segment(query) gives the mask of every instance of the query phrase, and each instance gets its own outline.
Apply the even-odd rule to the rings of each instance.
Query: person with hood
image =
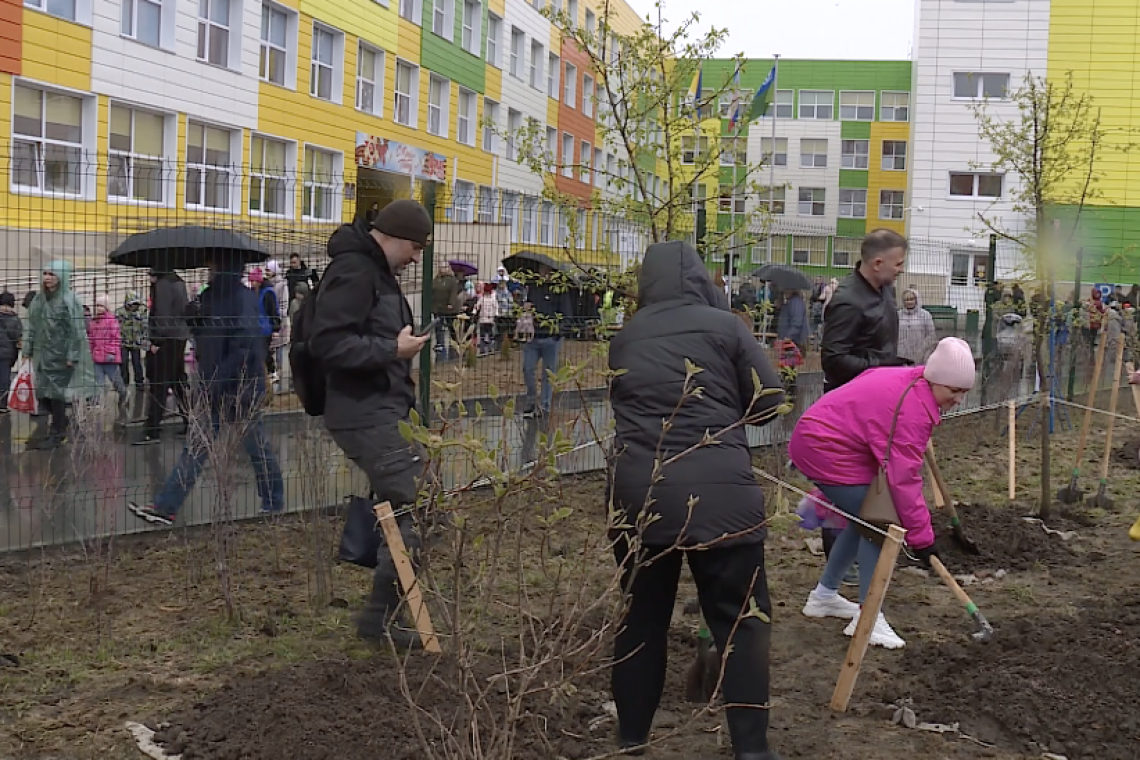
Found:
[[[211,452],[210,443],[197,437],[211,435],[217,440],[224,426],[237,426],[245,449],[255,473],[262,514],[281,513],[285,505],[283,477],[278,460],[269,442],[260,413],[266,391],[263,369],[265,345],[258,332],[258,297],[241,283],[242,263],[235,257],[219,253],[211,264],[209,286],[200,294],[196,316],[191,317],[201,392],[209,412],[209,427],[196,426],[172,471],[150,504],[129,503],[128,508],[134,515],[151,524],[173,526],[179,510],[192,489]]]
[[[185,282],[175,273],[152,269],[150,273],[151,287],[151,301],[147,324],[149,340],[147,375],[148,379],[147,414],[143,437],[135,441],[135,445],[157,444],[161,439],[161,426],[169,395],[173,394],[180,414],[184,421],[184,431],[188,426],[188,406],[185,361],[186,344],[191,336],[185,315],[189,299]]]
[[[315,288],[319,281],[319,276],[317,271],[309,267],[302,259],[299,254],[294,253],[290,257],[289,266],[284,275],[288,289],[290,303],[296,296],[297,284],[307,282],[310,288]]]
[[[397,200],[384,207],[370,225],[361,218],[336,230],[328,242],[329,263],[316,294],[311,326],[306,328],[310,354],[327,378],[324,420],[326,428],[345,456],[364,471],[377,501],[390,501],[408,549],[414,556],[421,544],[410,506],[416,503],[423,464],[420,449],[403,438],[399,423],[408,422],[416,398],[411,362],[431,339],[413,332],[413,313],[401,289],[398,277],[412,263],[418,264],[433,232],[433,221],[425,208],[414,200]],[[377,643],[390,639],[401,648],[416,646],[420,638],[411,630],[394,625],[400,601],[395,563],[385,542],[378,553],[371,591],[357,620],[357,636]]]
[[[93,318],[87,329],[91,353],[94,364],[96,390],[100,395],[109,379],[118,396],[118,407],[124,411],[129,400],[127,388],[121,376],[122,351],[120,325],[115,315],[111,312],[109,299],[104,295],[97,298]]]
[[[801,292],[793,290],[785,292],[784,303],[779,313],[777,325],[777,340],[791,341],[796,345],[802,355],[806,352],[810,328],[807,310]]]
[[[117,310],[115,315],[119,322],[122,345],[122,377],[125,384],[130,385],[133,367],[136,386],[141,387],[145,379],[142,363],[142,355],[147,339],[147,324],[148,314],[139,294],[135,291],[131,291],[126,294],[122,307]]]
[[[67,434],[67,401],[88,397],[94,387],[94,372],[87,338],[82,304],[69,288],[74,265],[67,261],[57,260],[49,263],[42,271],[42,288],[30,304],[27,336],[23,345],[23,355],[32,361],[36,396],[51,414],[48,436],[29,440],[27,448],[52,449],[62,444]]]
[[[0,296],[0,414],[8,414],[8,391],[11,385],[11,371],[19,355],[23,336],[23,325],[15,309],[15,295],[5,290]]]
[[[437,321],[435,328],[436,351],[440,353],[442,360],[452,358],[454,348],[451,341],[456,339],[455,323],[466,302],[466,298],[463,294],[463,288],[458,277],[446,262],[441,262],[433,277],[432,284],[432,312]]]
[[[927,567],[935,553],[935,535],[923,494],[924,456],[935,426],[940,424],[941,414],[958,405],[975,382],[975,367],[971,347],[962,339],[949,337],[939,343],[924,366],[872,368],[836,390],[826,393],[804,413],[794,429],[787,451],[795,466],[818,486],[828,501],[847,515],[857,516],[881,467],[885,467],[889,490],[908,544]],[[818,585],[810,593],[802,613],[811,618],[834,617],[850,621],[843,634],[853,637],[862,604],[868,592],[882,546],[861,536],[855,523],[850,521],[834,544]],[[870,639],[870,644],[895,650],[906,645],[880,612]],[[838,594],[843,576],[858,558],[859,605]]]
[[[915,289],[906,289],[903,294],[903,308],[898,310],[899,337],[898,356],[917,364],[923,363],[935,344],[936,333],[932,315],[922,307],[919,295]]]
[[[609,368],[616,372],[611,396],[616,432],[609,501],[617,522],[610,528],[629,606],[615,638],[612,690],[617,710],[619,742],[624,750],[646,745],[665,682],[669,629],[683,560],[687,560],[696,582],[702,610],[719,652],[728,653],[722,685],[735,760],[778,760],[768,746],[770,621],[767,617],[741,614],[753,605],[766,616],[772,612],[764,566],[765,513],[763,492],[752,472],[752,460],[743,419],[759,426],[771,421],[784,400],[780,380],[745,323],[730,311],[726,294],[715,285],[698,253],[685,242],[649,245],[639,274],[637,310],[610,343]],[[716,445],[699,446],[709,434],[717,438]],[[759,396],[753,378],[772,394]],[[700,375],[691,377],[690,364],[700,368]],[[691,395],[694,385],[704,389],[699,397]],[[658,474],[654,468],[675,456]]]
[[[259,320],[259,333],[265,342],[265,367],[271,384],[278,381],[278,367],[274,348],[275,340],[281,329],[280,308],[275,287],[271,278],[267,278],[265,270],[255,266],[249,273],[249,283],[258,296]]]

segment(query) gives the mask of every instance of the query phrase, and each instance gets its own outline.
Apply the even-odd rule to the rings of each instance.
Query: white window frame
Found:
[[[989,172],[951,171],[948,176],[947,197],[951,200],[970,200],[995,201],[1000,200],[1004,195],[1005,186],[1004,179],[1004,174]],[[953,180],[957,176],[972,176],[972,195],[953,194],[951,190]],[[997,177],[1000,185],[998,195],[979,195],[981,177]]]
[[[518,27],[512,25],[510,37],[509,63],[508,70],[509,75],[521,81],[523,78],[523,71],[525,62],[526,48],[526,35],[524,31]]]
[[[766,212],[773,216],[782,216],[786,214],[786,187],[781,185],[770,188],[766,187],[760,187],[757,195],[758,203],[758,209]]]
[[[521,219],[520,239],[525,244],[537,244],[538,240],[538,222],[537,217],[539,210],[538,202],[533,197],[523,197],[520,203]]]
[[[460,144],[475,147],[476,134],[478,121],[477,116],[477,97],[475,92],[460,86],[457,95],[457,128],[456,139]]]
[[[594,48],[596,44],[597,26],[595,13],[589,8],[585,8],[585,29],[587,38],[590,40],[590,47]]]
[[[444,138],[448,138],[449,126],[449,112],[451,81],[432,72],[429,76],[428,100],[426,130],[428,134]],[[438,84],[441,98],[439,103],[433,103],[432,88]],[[433,128],[433,114],[436,118],[436,123]]]
[[[240,200],[239,174],[237,168],[240,163],[241,147],[241,129],[211,123],[200,120],[189,120],[187,124],[186,141],[186,171],[184,181],[186,209],[207,211],[215,213],[234,213]],[[225,131],[229,138],[229,163],[225,165],[206,163],[207,130]],[[221,177],[227,189],[227,206],[208,206],[203,202],[207,193],[208,179],[211,172]],[[194,128],[202,128],[202,160],[199,164],[191,162],[188,151]],[[192,170],[200,171],[201,175],[200,183],[201,193],[199,200],[191,201],[189,192],[190,186],[190,174]]]
[[[488,12],[488,28],[486,50],[486,62],[497,68],[502,69],[501,60],[501,39],[503,24],[502,17],[494,13]]]
[[[240,70],[241,54],[243,8],[241,0],[200,0],[195,12],[197,19],[197,46],[196,55],[199,62],[232,70]],[[214,34],[225,34],[226,61],[222,62],[210,60],[211,41]],[[208,17],[212,11],[213,5],[225,3],[227,10],[227,19],[225,25]],[[201,16],[201,7],[205,2],[208,16]]]
[[[906,140],[883,140],[881,147],[882,151],[881,160],[881,167],[883,171],[906,171],[907,167],[907,156],[908,148]],[[903,147],[901,155],[896,152],[895,147],[900,144]],[[888,144],[892,146],[892,152],[888,155],[887,148]]]
[[[880,93],[880,121],[885,122],[898,122],[902,123],[909,122],[909,116],[911,93],[902,91],[884,91]],[[903,96],[905,99],[905,104],[900,106],[897,102],[898,96]],[[890,105],[886,104],[889,98],[893,101]],[[902,111],[902,118],[899,118],[899,111]]]
[[[741,151],[746,150],[745,143],[746,138],[741,138],[733,136],[721,136],[719,143],[720,147],[719,160],[720,166],[727,167],[734,166],[742,163]]]
[[[800,168],[827,168],[827,162],[828,140],[823,138],[801,138],[801,143]]]
[[[802,120],[834,120],[834,102],[835,94],[833,90],[799,90],[799,99],[798,118]],[[804,102],[810,96],[811,103]]]
[[[395,123],[415,129],[418,128],[418,116],[419,66],[397,57],[395,71],[392,119]],[[408,93],[400,90],[400,71],[402,66],[409,71]],[[406,104],[407,113],[403,120],[400,116],[400,109],[401,103]]]
[[[589,184],[591,175],[591,163],[593,152],[592,144],[587,141],[581,140],[579,146],[579,180],[584,183]]]
[[[344,53],[345,35],[337,29],[314,21],[310,61],[310,96],[328,102],[339,104],[342,100],[343,88]],[[331,39],[331,63],[318,59],[318,41],[322,35]],[[328,98],[319,93],[320,84],[319,75],[322,69],[328,69],[329,74],[330,92]]]
[[[826,266],[827,260],[827,237],[815,235],[792,235],[792,246],[791,263],[795,266]],[[806,256],[801,256],[797,254],[806,254]]]
[[[523,121],[521,112],[515,109],[509,108],[507,118],[506,157],[511,160],[518,162],[520,155],[520,147],[517,141],[517,134],[522,129]]]
[[[9,171],[11,191],[16,194],[76,198],[92,198],[95,191],[95,183],[86,168],[94,163],[92,146],[97,142],[97,102],[94,95],[59,87],[52,87],[19,80],[12,78],[13,119],[11,125],[13,145],[17,139],[23,142],[37,145],[34,171],[38,182],[36,186],[15,184],[15,171]],[[80,143],[46,137],[47,100],[51,96],[61,96],[74,98],[80,101]],[[46,190],[47,168],[44,146],[55,146],[80,150],[77,171],[79,182],[77,193]],[[15,136],[15,89],[17,85],[40,92],[42,97],[40,109],[39,136]],[[15,161],[14,152],[11,161]]]
[[[564,247],[570,247],[573,243],[570,231],[570,212],[565,208],[560,206],[554,211],[557,218],[557,237],[558,245]]]
[[[563,102],[572,109],[577,109],[577,67],[570,63],[564,62],[563,85]]]
[[[835,236],[832,240],[832,253],[831,262],[833,267],[840,268],[854,268],[854,262],[858,260],[860,254],[861,244],[861,240],[854,238],[848,238]]]
[[[109,203],[169,208],[173,207],[176,191],[170,157],[176,152],[175,147],[177,123],[176,116],[165,112],[142,108],[123,102],[113,101],[109,104],[107,142],[108,166],[107,199]],[[162,118],[162,155],[141,154],[137,151],[135,143],[136,136],[135,117],[139,112]],[[133,198],[136,163],[138,159],[158,162],[162,197],[159,201],[153,201]],[[131,147],[126,151],[111,147],[111,111],[116,108],[122,108],[130,112]],[[121,157],[127,160],[127,170],[126,179],[129,195],[112,195],[111,168],[111,158]]]
[[[822,217],[826,216],[826,188],[799,187],[798,190],[797,215],[807,217]],[[807,213],[804,212],[805,206],[806,203]],[[805,199],[805,193],[810,195]],[[818,206],[819,213],[816,212]]]
[[[844,121],[873,122],[875,115],[875,91],[840,91],[839,120]],[[864,103],[869,98],[870,103]],[[844,103],[845,98],[849,101]]]
[[[250,136],[250,152],[249,156],[250,176],[247,205],[248,213],[254,217],[293,219],[295,212],[294,186],[297,174],[296,167],[297,147],[295,142],[255,132]],[[285,149],[285,165],[282,170],[282,175],[265,172],[264,150],[266,142],[281,144]],[[264,212],[265,188],[267,181],[280,181],[284,189],[284,213]],[[261,179],[260,209],[253,210],[254,192],[253,179]],[[259,172],[254,170],[254,157],[257,139],[261,141],[262,154],[261,163],[263,169]]]
[[[561,70],[562,66],[560,57],[552,51],[548,56],[547,69],[547,96],[555,100],[560,100],[561,74]]]
[[[541,204],[539,239],[539,245],[550,246],[554,245],[555,222],[553,218],[554,214],[554,208],[553,203],[544,200]]]
[[[463,0],[463,15],[460,45],[462,49],[476,57],[480,57],[482,10],[482,4],[477,0]]]
[[[867,219],[867,188],[838,188],[838,217],[846,219]]]
[[[24,0],[24,6],[54,17],[88,26],[92,26],[93,18],[93,7],[92,0],[37,0]]]
[[[591,185],[595,187],[599,186],[599,176],[605,165],[602,148],[594,147],[593,154],[592,168],[593,168]]]
[[[545,158],[548,164],[553,166],[557,162],[559,140],[558,135],[558,130],[552,126],[547,126],[546,130],[544,146]]]
[[[171,14],[171,9],[161,0],[123,0],[120,4],[120,32],[121,36],[147,46],[166,49],[171,47],[167,26],[169,25],[168,18]],[[139,9],[144,5],[156,7],[158,11],[157,39],[152,41],[141,39],[138,34],[139,26]]]
[[[790,89],[782,90],[778,89],[775,94],[773,101],[769,105],[764,116],[771,116],[774,107],[775,111],[775,118],[780,119],[791,119],[795,118],[795,91]]]
[[[496,130],[498,126],[499,110],[500,106],[498,102],[484,96],[483,103],[483,119],[482,148],[485,152],[492,153],[496,153],[498,136]]]
[[[577,0],[567,0],[566,11],[570,25],[571,30],[576,29],[578,25],[578,4]]]
[[[574,154],[575,138],[570,132],[562,132],[560,159],[562,174],[566,178],[574,178]]]
[[[475,212],[476,184],[472,182],[456,179],[453,184],[450,222],[457,223],[470,224],[475,222]]]
[[[455,0],[432,0],[433,6],[431,33],[449,41],[453,41],[455,24],[454,22]]]
[[[887,189],[881,189],[879,192],[879,220],[900,221],[904,219],[906,206],[905,197],[905,191],[901,190]]]
[[[261,81],[292,90],[296,89],[297,53],[298,47],[298,16],[296,12],[286,7],[263,0],[261,27],[259,31],[259,77]],[[284,48],[267,37],[266,18],[269,13],[270,30],[272,27],[272,14],[277,14],[285,19],[285,43]],[[278,51],[284,56],[282,82],[274,82],[269,75],[269,63],[271,51]]]
[[[477,189],[476,201],[477,205],[476,214],[478,224],[494,224],[498,213],[497,196],[495,188],[489,186],[481,185]]]
[[[581,108],[583,115],[589,118],[593,118],[594,114],[594,106],[593,102],[595,85],[594,79],[588,75],[583,75],[582,99]]]
[[[721,184],[719,187],[718,206],[718,211],[722,213],[738,214],[742,214],[746,213],[746,196],[741,187],[730,184]]]
[[[503,189],[498,211],[498,224],[509,225],[511,243],[520,243],[520,193]]]
[[[851,170],[869,170],[869,139],[842,139],[841,144],[841,168]]]
[[[398,15],[406,20],[410,21],[418,26],[422,25],[422,0],[398,0],[399,4],[398,9]]]
[[[386,58],[384,50],[361,40],[358,42],[356,84],[356,111],[379,117],[383,117],[384,87],[384,79]],[[366,51],[373,56],[373,70],[370,78],[363,68],[363,55]],[[363,93],[370,85],[372,92],[372,107],[368,109],[363,101]]]
[[[708,153],[708,136],[700,136],[699,142],[694,135],[683,135],[681,139],[682,141],[682,148],[681,163],[685,165],[694,165],[698,157]]]
[[[340,220],[341,212],[343,173],[343,152],[311,144],[305,144],[302,153],[302,220],[316,222],[335,222]],[[331,177],[323,183],[310,180],[306,167],[309,153],[317,153],[325,155],[331,159]],[[312,202],[316,196],[311,191],[317,188],[322,188],[327,191],[331,204],[328,216],[317,216],[312,213]]]
[[[761,162],[764,166],[787,167],[788,157],[788,138],[784,137],[779,137],[775,138],[775,144],[773,147],[773,138],[769,137],[761,137]]]
[[[956,71],[952,73],[951,96],[955,100],[977,100],[981,99],[996,100],[1007,100],[1011,77],[1009,73],[989,71],[976,72],[970,71]],[[1003,96],[985,96],[985,86],[988,77],[1004,77],[1005,81]],[[959,95],[958,83],[973,83],[972,94],[968,95]],[[963,77],[968,79],[959,79]]]
[[[532,39],[530,46],[530,63],[528,77],[529,86],[537,90],[542,91],[544,87],[544,69],[547,53],[544,45],[538,39]]]

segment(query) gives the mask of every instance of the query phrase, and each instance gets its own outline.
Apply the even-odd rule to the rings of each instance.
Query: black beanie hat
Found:
[[[392,202],[380,210],[371,224],[372,228],[391,237],[408,240],[426,246],[430,240],[433,229],[432,220],[424,206],[414,200],[405,199]]]
[[[15,296],[11,292],[5,291],[0,294],[0,306],[15,307]]]

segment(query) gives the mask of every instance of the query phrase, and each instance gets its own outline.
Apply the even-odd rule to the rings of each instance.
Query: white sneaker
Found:
[[[905,647],[905,642],[893,629],[886,620],[884,615],[880,612],[876,621],[869,643],[873,646],[879,646],[889,649],[900,649]],[[859,611],[844,630],[846,636],[853,636],[859,620]]]
[[[830,617],[850,620],[856,618],[859,613],[859,605],[846,599],[836,592],[830,596],[823,596],[817,593],[817,590],[813,589],[809,596],[807,601],[802,610],[803,615],[812,618],[826,618]]]

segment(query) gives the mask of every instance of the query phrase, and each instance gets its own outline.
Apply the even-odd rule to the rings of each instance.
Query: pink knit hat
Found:
[[[260,283],[264,281],[264,273],[260,267],[255,267],[250,271],[248,279],[249,279],[250,283]]]
[[[954,337],[947,337],[940,341],[926,362],[923,375],[928,382],[955,388],[968,390],[974,386],[976,372],[972,350],[964,340]]]

